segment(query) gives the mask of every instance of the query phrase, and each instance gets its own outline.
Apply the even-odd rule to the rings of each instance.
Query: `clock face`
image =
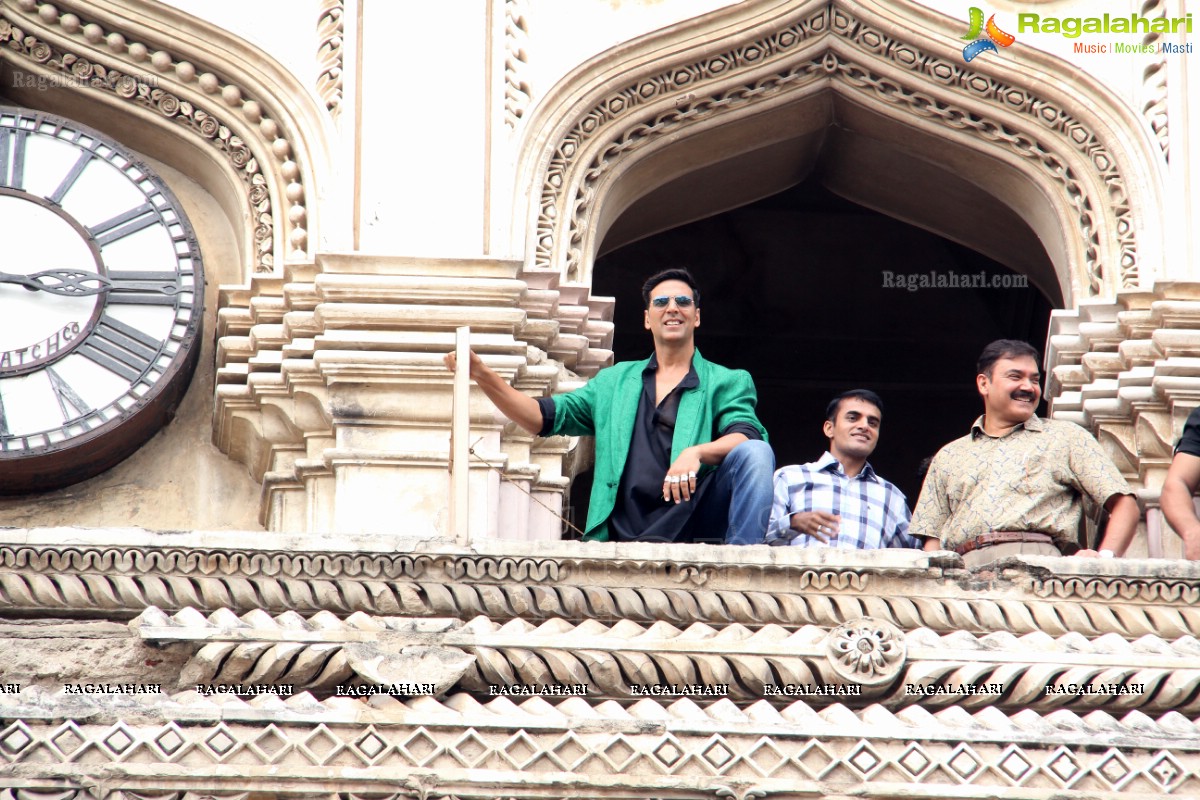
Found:
[[[203,305],[203,270],[196,239],[180,205],[161,180],[131,152],[97,132],[71,121],[23,109],[0,106],[0,494],[16,494],[49,490],[89,477],[125,458],[169,420],[189,380],[198,355]]]

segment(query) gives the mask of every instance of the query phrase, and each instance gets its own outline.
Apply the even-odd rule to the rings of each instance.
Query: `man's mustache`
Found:
[[[1026,391],[1016,391],[1011,393],[1010,397],[1015,400],[1036,400],[1036,396],[1034,393]]]

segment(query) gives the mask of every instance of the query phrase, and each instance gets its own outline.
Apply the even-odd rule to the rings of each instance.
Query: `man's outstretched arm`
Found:
[[[1104,531],[1099,549],[1110,551],[1120,558],[1124,554],[1135,535],[1140,517],[1140,511],[1134,496],[1129,494],[1114,494],[1106,500],[1105,507],[1109,514],[1108,522]],[[1084,549],[1075,553],[1076,557],[1093,557],[1098,555],[1096,550]]]
[[[497,373],[485,365],[481,358],[471,350],[469,370],[470,376],[501,413],[525,430],[535,435],[539,433],[543,424],[540,406],[536,400],[514,388]],[[444,358],[445,365],[453,373],[456,369],[456,357],[454,353],[448,353]]]
[[[1160,502],[1162,510],[1168,522],[1183,540],[1185,559],[1200,560],[1200,519],[1196,514],[1193,497],[1200,484],[1200,457],[1185,453],[1176,453],[1163,484]]]

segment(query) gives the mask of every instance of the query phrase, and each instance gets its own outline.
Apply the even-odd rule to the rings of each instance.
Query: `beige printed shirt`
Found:
[[[992,437],[983,430],[983,416],[976,420],[969,434],[944,446],[933,459],[911,521],[910,534],[920,537],[939,538],[947,550],[991,531],[1024,531],[1050,534],[1058,545],[1077,545],[1083,510],[1082,497],[1084,493],[1101,506],[1114,494],[1132,494],[1130,487],[1095,439],[1078,424],[1033,417],[1004,436]]]

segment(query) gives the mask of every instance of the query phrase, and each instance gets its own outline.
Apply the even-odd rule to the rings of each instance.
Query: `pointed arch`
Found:
[[[1026,46],[1018,58],[981,58],[963,62],[960,23],[912,2],[874,4],[843,0],[757,0],[682,23],[625,44],[580,66],[541,101],[532,118],[521,170],[537,194],[524,222],[528,266],[560,273],[568,281],[590,283],[591,264],[611,224],[627,209],[665,183],[758,148],[799,141],[799,149],[818,150],[828,129],[884,120],[895,151],[1013,216],[1040,239],[1053,266],[1052,279],[1068,305],[1150,283],[1162,270],[1162,157],[1145,125],[1129,106],[1075,66]],[[977,247],[979,232],[947,230],[913,203],[897,210],[903,186],[875,201],[877,209]],[[706,146],[687,149],[687,140],[705,138]]]

